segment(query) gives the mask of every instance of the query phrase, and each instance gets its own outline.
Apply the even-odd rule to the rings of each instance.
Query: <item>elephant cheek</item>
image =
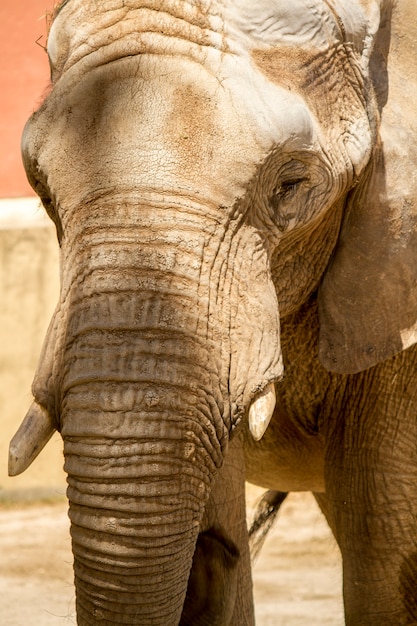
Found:
[[[237,293],[234,299],[238,304],[232,314],[231,335],[230,381],[231,396],[235,399],[238,412],[243,414],[269,383],[277,382],[282,378],[284,370],[280,339],[280,323],[277,296],[271,277],[266,253],[260,260],[253,254],[252,263],[247,270],[247,274],[242,276],[235,288]]]

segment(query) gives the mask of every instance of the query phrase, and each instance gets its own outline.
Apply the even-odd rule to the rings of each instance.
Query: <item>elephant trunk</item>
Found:
[[[276,295],[267,269],[268,253],[255,228],[222,219],[221,209],[195,207],[190,199],[175,199],[175,206],[161,201],[144,206],[135,198],[101,200],[100,206],[87,204],[63,215],[61,315],[49,376],[35,378],[34,394],[37,404],[54,407],[64,443],[77,593],[77,612],[80,625],[107,624],[176,625],[180,621],[197,538],[214,476],[221,467],[229,435],[252,401],[281,373]],[[268,405],[269,392],[258,403]],[[252,286],[248,276],[257,278]]]
[[[80,624],[128,624],[177,625],[180,619],[200,523],[215,470],[221,466],[227,433],[222,414],[223,403],[215,357],[207,345],[207,303],[198,297],[201,268],[200,250],[190,249],[181,232],[169,232],[163,227],[133,228],[115,232],[107,225],[105,231],[86,232],[85,228],[78,234],[76,259],[84,258],[64,288],[70,303],[66,339],[59,371],[60,418],[67,474],[77,599],[77,616]],[[151,218],[157,220],[157,210]]]
[[[180,619],[199,526],[213,471],[206,452],[198,442],[199,435],[184,424],[173,424],[162,434],[161,421],[166,422],[166,416],[141,414],[137,419],[147,421],[140,436],[131,434],[131,438],[117,438],[64,436],[65,468],[68,473],[68,492],[77,597],[77,612],[79,624],[87,626],[94,624],[144,624],[177,625]],[[104,413],[100,418],[105,420],[110,417]]]
[[[180,618],[199,527],[215,470],[222,464],[221,418],[214,399],[207,401],[207,394],[200,389],[198,359],[193,368],[168,349],[169,337],[155,338],[161,332],[148,330],[146,340],[129,330],[121,331],[119,318],[117,335],[108,331],[90,331],[82,334],[68,346],[68,359],[72,364],[62,382],[61,430],[64,441],[65,469],[68,475],[68,492],[77,597],[77,613],[80,624],[145,624],[177,625]],[[181,351],[187,355],[187,342],[183,337]]]

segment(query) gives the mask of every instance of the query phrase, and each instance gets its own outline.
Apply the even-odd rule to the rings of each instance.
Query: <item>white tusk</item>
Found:
[[[9,449],[9,459],[8,470],[9,476],[15,476],[26,470],[41,451],[49,440],[55,431],[53,422],[47,410],[35,402],[33,402],[21,425],[11,441]]]
[[[276,400],[275,387],[274,383],[269,383],[263,390],[254,400],[251,405],[249,411],[249,427],[251,434],[256,441],[259,441],[263,436],[270,422],[275,408]]]

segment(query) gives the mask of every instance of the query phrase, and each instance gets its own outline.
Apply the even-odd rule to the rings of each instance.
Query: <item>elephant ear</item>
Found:
[[[321,362],[327,369],[341,373],[354,373],[368,368],[417,343],[417,47],[415,43],[415,25],[417,21],[417,2],[413,0],[401,0],[383,14],[369,63],[369,74],[373,83],[381,118],[379,137],[373,155],[358,184],[348,197],[344,220],[333,259],[326,272],[319,290],[319,306],[320,328],[319,355]]]

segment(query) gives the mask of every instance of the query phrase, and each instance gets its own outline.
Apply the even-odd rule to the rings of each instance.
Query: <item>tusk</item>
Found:
[[[26,470],[42,450],[56,430],[49,414],[45,409],[37,403],[33,402],[21,425],[11,441],[9,449],[9,461],[8,470],[9,476],[15,476]]]
[[[254,400],[251,405],[249,411],[249,428],[252,435],[255,440],[258,441],[262,438],[269,424],[275,408],[276,400],[275,387],[274,383],[269,383],[263,390]]]

